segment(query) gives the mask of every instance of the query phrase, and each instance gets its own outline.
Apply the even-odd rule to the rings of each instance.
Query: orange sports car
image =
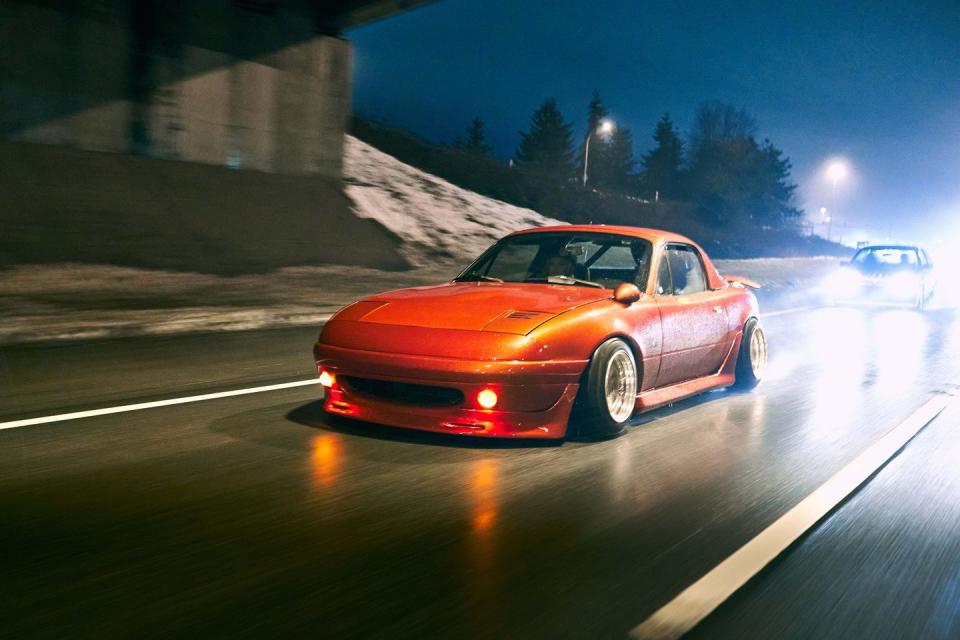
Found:
[[[681,235],[650,229],[597,225],[541,227],[515,232],[496,243],[450,283],[398,290],[368,297],[339,311],[324,327],[313,349],[329,413],[372,422],[437,432],[499,437],[562,438],[570,425],[595,437],[621,433],[633,414],[704,391],[734,385],[752,387],[761,380],[768,347],[758,319],[758,303],[750,288],[759,286],[745,278],[722,277],[699,246]]]

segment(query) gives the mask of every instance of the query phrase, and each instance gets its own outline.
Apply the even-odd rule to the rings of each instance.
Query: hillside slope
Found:
[[[344,169],[345,191],[354,204],[354,211],[359,217],[374,219],[402,239],[401,251],[407,259],[420,267],[437,261],[462,263],[476,256],[495,240],[516,229],[562,223],[531,210],[505,203],[470,191],[400,161],[395,158],[352,136],[346,136]]]

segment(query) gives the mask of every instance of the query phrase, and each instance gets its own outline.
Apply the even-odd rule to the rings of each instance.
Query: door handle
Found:
[[[722,313],[723,310],[722,307],[718,306],[714,306],[712,310],[716,313]]]

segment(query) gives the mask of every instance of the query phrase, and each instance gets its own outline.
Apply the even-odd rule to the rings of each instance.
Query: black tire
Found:
[[[766,366],[767,354],[767,344],[764,332],[756,318],[751,318],[745,323],[735,371],[735,386],[741,389],[751,389],[757,386],[761,380]],[[760,342],[754,344],[755,340]]]
[[[622,339],[612,338],[600,345],[594,353],[584,375],[571,419],[576,434],[592,438],[610,438],[623,432],[632,414],[640,379],[635,357],[629,345]],[[617,396],[612,408],[607,399],[607,384],[612,384],[612,393]]]

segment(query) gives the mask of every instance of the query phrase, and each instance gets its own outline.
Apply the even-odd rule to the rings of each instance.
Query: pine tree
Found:
[[[521,133],[521,141],[516,153],[518,164],[531,168],[559,179],[567,179],[572,175],[573,165],[572,138],[572,126],[564,120],[554,98],[549,98],[538,107],[531,117],[529,131]]]
[[[691,148],[687,181],[693,198],[699,206],[701,212],[710,222],[724,224],[742,224],[778,226],[802,213],[794,205],[796,185],[790,179],[791,166],[788,158],[767,139],[761,146],[755,138],[756,122],[745,110],[718,103],[709,103],[699,108],[691,140]]]
[[[643,167],[641,179],[646,195],[652,197],[658,194],[660,198],[676,198],[679,194],[681,164],[683,159],[683,143],[671,119],[668,114],[664,114],[658,122],[653,135],[656,146],[647,154],[642,157],[641,162]]]
[[[492,148],[486,141],[485,128],[483,120],[478,116],[473,119],[470,125],[466,130],[466,139],[465,141],[458,137],[453,140],[453,147],[460,150],[477,155],[488,156],[492,153]]]
[[[609,114],[597,89],[594,89],[591,100],[588,106],[588,111],[587,132],[596,131],[602,122]]]
[[[598,90],[594,89],[591,100],[587,108],[587,123],[584,138],[579,150],[577,165],[583,168],[587,142],[589,137],[589,162],[587,167],[588,175],[588,183],[597,185],[595,178],[596,170],[604,165],[603,159],[606,151],[607,141],[601,136],[597,132],[601,124],[607,117],[609,113],[604,104]]]
[[[623,192],[630,191],[634,178],[633,173],[635,165],[633,150],[632,132],[626,128],[618,127],[613,131],[608,140],[604,140],[597,148],[603,150],[599,157],[594,159],[594,144],[597,140],[591,141],[591,160],[589,169],[591,184],[599,188]]]
[[[766,179],[763,190],[764,196],[764,201],[758,212],[768,223],[781,224],[802,217],[802,211],[795,206],[795,194],[797,186],[791,179],[792,162],[766,138],[761,149],[762,158],[761,165],[764,170],[761,175]]]
[[[697,110],[693,129],[690,139],[690,151],[691,157],[695,157],[702,151],[707,149],[711,144],[728,142],[738,137],[747,138],[753,138],[756,133],[757,126],[755,118],[743,108],[738,109],[732,105],[715,101],[702,103]]]

